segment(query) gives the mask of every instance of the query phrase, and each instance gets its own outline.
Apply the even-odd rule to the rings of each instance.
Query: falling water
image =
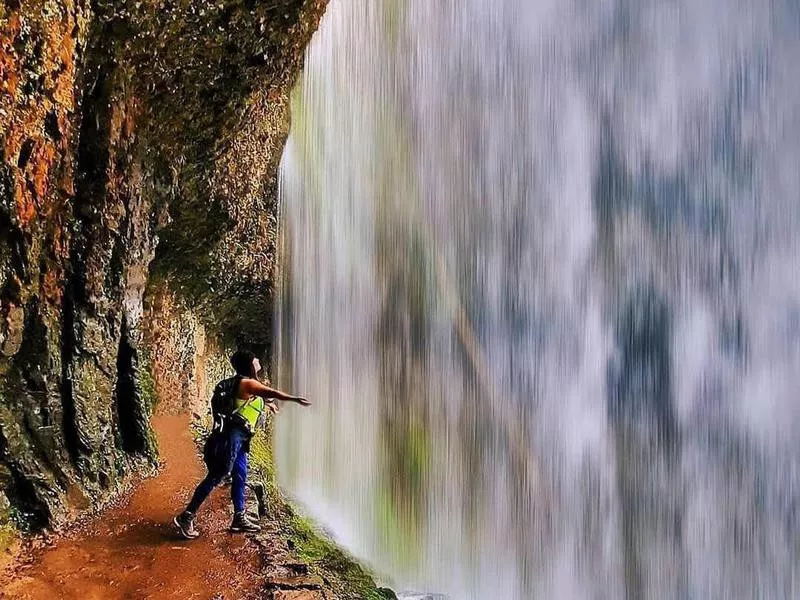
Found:
[[[314,398],[314,410],[281,415],[276,451],[282,483],[345,544],[400,588],[441,592],[455,599],[594,598],[800,598],[800,45],[800,6],[788,0],[331,0],[293,103],[293,125],[282,166],[283,281],[277,338],[280,383]]]

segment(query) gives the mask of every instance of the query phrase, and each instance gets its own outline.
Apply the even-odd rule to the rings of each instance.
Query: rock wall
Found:
[[[213,388],[229,369],[224,350],[200,318],[171,290],[163,287],[151,290],[145,301],[145,309],[150,321],[144,332],[144,346],[147,354],[146,359],[152,379],[153,396],[156,400],[158,412],[162,414],[181,414],[187,411],[199,417],[206,415]]]
[[[166,410],[196,409],[222,362],[223,350],[240,341],[267,350],[276,234],[277,166],[288,129],[288,92],[300,68],[303,51],[325,7],[326,0],[180,2],[176,0],[6,0],[0,7],[0,490],[0,515],[24,527],[56,526],[80,510],[111,498],[131,473],[154,464],[156,450],[150,436],[149,417],[158,396]]]

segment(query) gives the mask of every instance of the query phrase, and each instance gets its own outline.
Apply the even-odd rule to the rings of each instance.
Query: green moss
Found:
[[[388,456],[389,466],[386,473],[392,473],[390,478],[387,474],[376,500],[376,508],[385,551],[391,554],[396,562],[406,569],[411,569],[415,567],[420,556],[417,546],[420,528],[424,521],[424,508],[425,504],[424,483],[428,475],[430,460],[430,443],[427,430],[419,423],[411,422],[404,428],[398,427],[386,434],[390,447]]]
[[[295,551],[297,558],[309,564],[318,563],[336,551],[331,546],[333,545],[323,538],[314,528],[311,522],[299,515],[294,514],[290,517],[290,521],[292,528],[292,540],[295,547]]]
[[[146,348],[139,349],[139,368],[138,370],[139,382],[142,398],[148,407],[153,411],[158,403],[158,395],[156,391],[155,382],[152,373],[152,363],[148,352]]]
[[[13,524],[9,523],[0,525],[0,553],[6,552],[8,550],[19,540],[19,532]]]
[[[265,431],[259,433],[251,443],[250,459],[252,467],[259,471],[268,489],[270,504],[291,544],[296,560],[309,565],[309,570],[323,578],[335,590],[337,597],[346,600],[384,600],[395,598],[394,593],[389,590],[378,588],[371,573],[362,566],[334,543],[308,519],[297,514],[293,508],[283,497],[277,484],[273,454],[270,442],[272,435],[271,421]]]
[[[289,529],[289,538],[294,547],[294,552],[298,560],[309,565],[310,569],[325,578],[337,592],[340,598],[348,598],[370,600],[382,600],[393,597],[392,593],[377,587],[371,574],[351,557],[333,543],[307,519],[291,511],[288,521]]]
[[[270,507],[281,506],[284,502],[277,484],[277,480],[273,456],[270,441],[272,434],[270,422],[266,431],[260,431],[254,438],[251,444],[250,458],[253,465],[260,473],[267,490],[268,503]]]
[[[378,495],[377,502],[377,513],[384,547],[401,567],[405,569],[410,569],[416,566],[416,560],[418,556],[416,549],[416,528],[409,524],[409,519],[404,517],[398,507],[394,498],[385,486]]]

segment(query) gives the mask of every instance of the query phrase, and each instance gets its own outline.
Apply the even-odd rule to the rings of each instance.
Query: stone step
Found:
[[[319,577],[312,575],[298,575],[296,576],[274,576],[267,579],[267,588],[275,590],[322,590],[324,583]]]
[[[325,596],[321,591],[313,590],[277,590],[272,592],[270,599],[273,600],[325,600]]]

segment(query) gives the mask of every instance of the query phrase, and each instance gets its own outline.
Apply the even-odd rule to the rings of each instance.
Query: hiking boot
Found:
[[[174,518],[173,523],[181,536],[185,539],[189,540],[197,538],[200,534],[196,529],[194,523],[194,514],[185,511]]]
[[[235,533],[239,532],[252,533],[260,532],[261,528],[258,524],[251,521],[246,514],[242,512],[243,513],[235,513],[230,527],[230,531]]]

